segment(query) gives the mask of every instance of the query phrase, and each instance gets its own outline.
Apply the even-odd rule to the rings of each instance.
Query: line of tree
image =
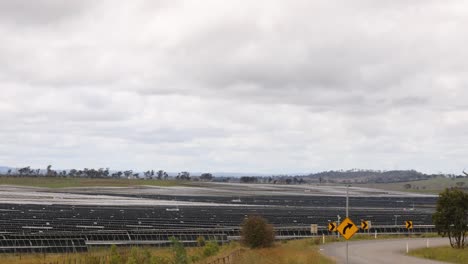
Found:
[[[298,176],[293,176],[282,175],[278,176],[263,177],[251,176],[243,176],[239,178],[239,182],[242,183],[258,183],[279,184],[304,184],[306,183],[305,179]]]
[[[6,173],[1,176],[21,177],[36,177],[40,176],[55,177],[68,177],[91,178],[119,178],[136,179],[141,178],[159,180],[168,180],[170,177],[166,171],[162,170],[154,171],[156,170],[149,170],[141,173],[131,170],[127,170],[111,172],[109,168],[103,168],[95,169],[91,168],[63,170],[53,170],[52,165],[48,165],[45,170],[37,169],[33,169],[29,166],[16,169],[8,169]],[[182,171],[174,179],[181,180],[193,180],[188,171]],[[203,173],[201,176],[196,178],[197,180],[210,181],[214,179],[214,176],[210,173]]]

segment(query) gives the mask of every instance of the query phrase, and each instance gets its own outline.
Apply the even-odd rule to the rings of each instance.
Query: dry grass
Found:
[[[246,250],[235,261],[236,264],[320,264],[335,263],[321,254],[320,253],[318,247],[314,239],[303,239],[305,240],[300,240],[278,243],[276,243],[274,247],[269,248]]]
[[[468,248],[462,249],[454,249],[448,246],[445,247],[427,248],[417,249],[412,251],[411,250],[409,254],[413,256],[420,257],[428,259],[448,262],[453,263],[457,263],[464,264],[468,263]]]
[[[109,263],[108,260],[110,259],[111,253],[109,248],[96,248],[84,253],[54,254],[4,254],[0,255],[0,264],[47,264],[51,263],[66,264],[70,263],[75,264],[75,263],[80,264],[90,263],[91,260],[101,260],[102,263]],[[173,253],[170,247],[161,248],[153,247],[140,247],[140,253],[144,250],[148,250],[152,256],[156,256],[168,259],[172,259]],[[203,254],[203,247],[191,247],[186,249],[188,258],[198,259],[200,263],[204,263],[205,260],[210,259],[216,259],[216,257],[205,257]],[[231,243],[227,245],[221,246],[217,256],[224,256],[237,249],[240,248],[239,243]],[[118,248],[118,252],[125,264],[127,258],[131,253],[131,248],[126,247]],[[197,262],[189,262],[192,263],[199,263]]]
[[[78,187],[93,187],[97,186],[118,187],[125,187],[143,185],[160,186],[164,186],[168,187],[173,186],[183,185],[184,182],[172,180],[150,180],[128,179],[113,179],[111,178],[107,179],[85,178],[70,178],[48,177],[10,177],[2,176],[0,179],[0,185],[12,185],[27,186],[40,187],[55,188]]]
[[[58,264],[67,263],[77,263],[82,264],[89,263],[91,259],[100,259],[104,261],[109,259],[110,253],[109,248],[101,248],[95,249],[85,253],[53,254],[5,254],[1,255],[0,264],[39,264],[60,263]],[[165,257],[171,257],[171,252],[169,248],[165,248],[161,249],[157,248],[146,248],[152,253],[150,254]],[[118,250],[119,254],[125,258],[130,254],[130,248],[119,248]]]
[[[234,264],[311,264],[334,263],[334,261],[326,257],[319,252],[319,247],[322,243],[322,238],[309,238],[311,239],[306,239],[291,241],[277,242],[274,247],[244,251],[240,257]],[[357,234],[350,240],[371,240],[375,239],[373,234],[368,235],[366,234]],[[326,243],[340,242],[347,241],[341,237],[339,239],[335,236],[327,236],[325,240]],[[378,239],[391,239],[404,237],[407,236],[403,234],[401,235],[378,235]],[[427,234],[423,236],[432,237],[437,236],[437,234]],[[422,236],[412,235],[415,237],[424,237]]]
[[[246,249],[236,260],[235,264],[309,264],[314,263],[321,264],[334,263],[333,261],[319,253],[319,246],[322,242],[322,238],[310,238],[298,240],[277,242],[274,247],[270,248],[256,249]],[[0,257],[0,264],[24,264],[75,263],[81,264],[86,263],[88,259],[95,258],[105,261],[109,258],[110,253],[109,248],[98,248],[85,253],[55,254],[2,254]],[[204,263],[210,260],[214,260],[220,257],[225,256],[242,247],[237,243],[233,242],[229,244],[222,246],[218,254],[212,257],[203,257],[203,249],[195,247],[186,249],[189,257],[196,257],[199,261],[194,263]],[[154,256],[170,258],[172,253],[170,248],[164,248],[144,247]],[[131,248],[118,248],[119,254],[125,259],[129,254]],[[357,234],[351,240],[359,240],[374,239],[373,236]],[[345,241],[344,239],[333,237],[326,237],[326,243],[339,242]],[[390,235],[379,235],[378,239],[395,238],[402,236]],[[459,257],[464,261],[468,258],[465,254],[464,257]],[[421,253],[414,251],[414,255]],[[454,262],[455,263],[468,263],[468,262]],[[433,255],[428,255],[429,258]],[[425,254],[430,254],[431,252]]]

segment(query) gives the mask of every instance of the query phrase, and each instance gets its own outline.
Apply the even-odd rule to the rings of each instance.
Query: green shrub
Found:
[[[127,261],[126,264],[139,264],[136,258],[132,256],[130,256]]]
[[[191,263],[195,263],[201,260],[202,258],[199,254],[195,254],[195,255],[190,256]]]
[[[188,263],[187,258],[187,254],[185,249],[182,243],[175,238],[173,237],[170,238],[170,239],[173,244],[172,246],[173,256],[173,263],[176,264],[186,264]]]
[[[152,259],[152,256],[150,250],[147,248],[145,248],[142,253],[141,256],[141,263],[144,264],[153,264],[151,263]]]
[[[220,250],[219,247],[218,243],[215,241],[210,241],[204,246],[203,251],[203,255],[206,257],[212,256],[217,254],[219,251]]]
[[[254,248],[271,247],[275,239],[275,235],[274,230],[272,225],[268,224],[267,220],[262,217],[258,216],[249,216],[243,223],[241,227],[241,239],[243,243],[250,248]]]
[[[121,257],[118,252],[117,250],[117,246],[116,245],[112,245],[110,249],[110,259],[109,263],[112,264],[120,264],[121,262]]]

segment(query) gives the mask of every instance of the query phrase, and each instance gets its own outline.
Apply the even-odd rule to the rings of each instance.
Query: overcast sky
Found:
[[[468,169],[468,5],[466,1],[395,0],[291,1],[221,1],[217,0],[189,1],[120,1],[0,0],[0,165],[65,168],[160,169],[171,170],[283,173],[359,168],[390,170],[395,169],[415,169],[425,172],[461,173],[462,168]]]

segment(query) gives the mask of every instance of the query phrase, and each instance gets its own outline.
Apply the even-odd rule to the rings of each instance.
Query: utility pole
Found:
[[[346,218],[350,217],[349,216],[349,185],[347,185],[346,188]],[[348,264],[348,240],[346,240],[346,264]]]

